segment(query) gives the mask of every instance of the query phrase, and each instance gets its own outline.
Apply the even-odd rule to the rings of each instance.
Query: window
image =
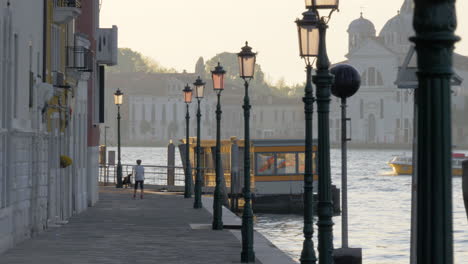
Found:
[[[401,124],[399,117],[398,119],[397,117],[396,122],[396,129],[398,129],[398,131],[401,127],[400,123]]]
[[[296,153],[278,153],[276,156],[276,166],[277,174],[291,174],[296,173]]]
[[[361,74],[361,84],[364,86],[383,86],[383,79],[381,73],[374,67],[369,67],[365,72]]]
[[[274,118],[275,122],[278,121],[278,112],[276,109],[274,112]]]
[[[283,109],[282,114],[282,120],[284,123],[285,119],[285,112]]]
[[[51,36],[52,40],[51,41],[52,47],[52,51],[53,51],[51,55],[52,58],[51,63],[51,70],[54,71],[59,71],[60,67],[60,47],[61,43],[60,36],[60,30],[59,26],[55,25],[52,25],[51,32]]]
[[[361,79],[361,84],[364,86],[368,85],[367,84],[367,71],[366,71],[362,74]]]
[[[274,174],[275,164],[275,158],[274,153],[257,153],[256,156],[256,161],[257,175],[270,175]]]
[[[260,111],[260,122],[263,122],[263,111]]]
[[[380,118],[383,119],[384,117],[384,100],[382,99],[380,99]]]
[[[33,57],[33,50],[32,43],[30,40],[29,45],[29,85],[29,107],[32,108],[33,106],[33,93],[34,79],[34,75],[32,71]]]
[[[364,104],[363,99],[360,99],[360,118],[363,119],[364,117]]]
[[[142,120],[146,120],[146,108],[144,102],[142,105]]]
[[[294,123],[295,119],[295,111],[292,111],[292,120]]]
[[[155,106],[153,103],[152,107],[151,116],[151,121],[154,122],[155,122],[155,117],[156,113]]]
[[[383,79],[381,73],[377,71],[377,85],[379,86],[383,86]]]
[[[14,65],[14,89],[13,108],[13,114],[14,118],[17,118],[18,116],[18,83],[19,63],[19,50],[18,35],[14,33]]]
[[[404,92],[404,102],[407,103],[408,103],[408,96],[409,98],[408,92]]]
[[[338,119],[336,121],[336,140],[337,142],[340,141],[341,133],[340,134],[341,130],[341,126],[340,123],[341,121],[342,120]]]
[[[375,74],[376,76],[375,69],[374,67],[370,67],[368,70],[368,85],[370,86],[374,86],[376,85]]]
[[[178,117],[177,112],[177,105],[175,104],[173,104],[173,120],[176,121],[178,120],[177,115]]]
[[[397,91],[396,94],[396,100],[398,104],[400,102],[400,98],[401,96],[400,91]]]
[[[298,173],[302,174],[305,173],[305,153],[298,153]],[[315,174],[316,174],[316,161],[317,163],[316,157],[316,153],[315,150],[312,154],[313,163],[312,164],[312,173]]]
[[[162,124],[166,124],[166,106],[167,105],[163,104],[162,113],[160,114],[162,114],[161,118]]]

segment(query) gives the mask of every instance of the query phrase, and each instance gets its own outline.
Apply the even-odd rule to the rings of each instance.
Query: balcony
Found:
[[[104,64],[110,66],[116,65],[118,56],[118,30],[116,26],[111,27],[113,28],[101,28],[97,30],[97,37],[96,58],[98,64]]]
[[[93,72],[94,60],[93,52],[86,48],[81,46],[69,46],[71,47],[67,47],[66,66],[67,69],[70,69],[75,70],[81,72]]]
[[[66,24],[81,14],[81,0],[55,0],[55,6],[53,14],[54,14],[54,22],[58,23],[59,24]]]

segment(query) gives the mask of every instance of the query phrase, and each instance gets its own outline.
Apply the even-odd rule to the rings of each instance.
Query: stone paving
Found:
[[[203,209],[193,210],[193,199],[185,199],[180,195],[157,193],[147,193],[143,200],[131,198],[131,190],[117,189],[110,187],[102,187],[98,204],[84,212],[71,218],[68,223],[60,227],[54,227],[32,239],[24,242],[0,256],[0,264],[83,264],[94,263],[98,264],[159,263],[164,264],[181,263],[194,264],[201,263],[205,264],[210,263],[220,264],[231,263],[240,263],[240,243],[230,230],[214,231],[206,227],[211,223],[211,216],[207,210]],[[193,230],[190,225],[200,227]]]

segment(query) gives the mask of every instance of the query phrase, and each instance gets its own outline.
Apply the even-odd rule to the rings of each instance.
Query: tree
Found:
[[[118,73],[130,73],[134,72],[153,73],[172,73],[176,72],[175,69],[169,69],[162,66],[159,63],[152,59],[144,56],[140,53],[133,50],[129,48],[119,48],[118,59],[118,65],[111,67],[107,68],[107,72]]]

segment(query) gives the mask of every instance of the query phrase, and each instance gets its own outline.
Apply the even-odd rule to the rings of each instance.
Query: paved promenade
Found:
[[[69,223],[59,227],[54,227],[34,238],[24,242],[0,256],[0,264],[83,264],[94,263],[98,264],[159,263],[163,264],[182,263],[194,264],[201,263],[205,264],[210,263],[222,264],[229,263],[240,263],[240,231],[225,230],[221,231],[210,230],[211,214],[205,209],[196,210],[192,208],[193,199],[185,199],[180,195],[157,193],[147,193],[143,200],[131,198],[130,190],[118,190],[112,187],[101,187],[100,200],[96,206],[70,219]],[[294,263],[281,252],[260,236],[256,242],[258,263]],[[227,215],[227,221],[232,223],[239,220]],[[210,200],[204,197],[205,206],[209,207]],[[274,257],[277,261],[270,262],[270,257]],[[262,256],[268,261],[261,260]]]

